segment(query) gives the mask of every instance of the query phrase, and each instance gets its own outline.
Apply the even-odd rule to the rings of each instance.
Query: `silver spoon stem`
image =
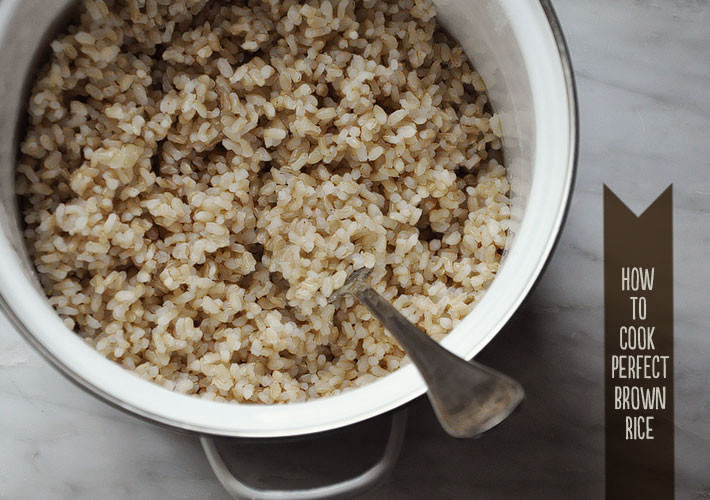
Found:
[[[366,273],[355,272],[339,292],[352,294],[373,313],[410,357],[428,385],[428,396],[442,426],[448,434],[460,438],[472,437],[485,432],[505,419],[517,407],[524,397],[524,392],[520,384],[499,372],[473,361],[467,362],[444,348],[404,317],[386,300],[365,283]]]

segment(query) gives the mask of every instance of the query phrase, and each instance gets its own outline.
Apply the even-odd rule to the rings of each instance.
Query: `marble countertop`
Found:
[[[412,404],[406,442],[394,474],[378,489],[363,497],[369,499],[389,498],[602,499],[604,481],[603,374],[602,187],[605,182],[634,210],[641,210],[674,182],[675,216],[675,324],[676,498],[710,499],[710,338],[708,334],[710,266],[704,265],[710,241],[710,7],[707,0],[559,0],[554,2],[571,50],[579,90],[582,136],[578,176],[572,209],[559,246],[542,281],[504,331],[482,352],[479,359],[516,377],[527,389],[527,402],[503,427],[475,440],[457,441],[442,434],[425,399]],[[2,317],[0,321],[0,499],[83,500],[229,498],[211,472],[196,438],[150,426],[104,405],[70,384],[35,354]],[[316,461],[318,445],[304,442],[281,454],[282,448],[235,447],[228,455],[247,469],[261,459],[272,460],[277,451],[284,461],[277,470],[290,481],[301,484],[303,476],[335,477],[343,473],[333,462],[354,467],[377,449]],[[255,481],[269,481],[262,462],[261,472],[253,470]]]

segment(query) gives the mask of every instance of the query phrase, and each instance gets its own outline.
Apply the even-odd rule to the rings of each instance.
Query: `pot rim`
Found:
[[[55,368],[73,383],[110,406],[148,422],[175,430],[208,435],[239,437],[276,437],[317,433],[352,424],[385,413],[410,401],[427,391],[423,381],[411,364],[404,366],[384,379],[416,379],[416,388],[387,403],[339,420],[317,425],[311,424],[285,430],[272,429],[265,431],[248,432],[226,429],[219,429],[206,425],[192,424],[152,412],[106,391],[90,380],[82,376],[53,353],[31,333],[30,329],[15,313],[9,303],[13,302],[14,297],[9,300],[0,289],[0,309],[21,335]],[[484,347],[504,326],[539,280],[561,236],[561,230],[568,214],[577,166],[579,139],[578,110],[577,94],[572,65],[567,45],[557,17],[549,0],[539,1],[554,39],[562,70],[566,92],[566,101],[568,117],[568,154],[563,195],[559,204],[551,232],[541,258],[505,314],[501,316],[485,338],[470,350],[462,352],[460,348],[457,353],[469,359]],[[302,407],[308,405],[315,415],[324,401],[339,397],[333,396],[301,403],[290,403],[284,406],[291,407],[298,405]],[[13,2],[3,2],[0,6],[0,19],[7,20],[0,23],[0,32],[9,21]],[[358,388],[358,392],[367,387],[377,385],[376,381],[362,388]],[[180,397],[195,399],[192,395]],[[108,361],[89,347],[84,346]],[[357,392],[352,390],[344,394]],[[120,370],[125,370],[116,364]]]

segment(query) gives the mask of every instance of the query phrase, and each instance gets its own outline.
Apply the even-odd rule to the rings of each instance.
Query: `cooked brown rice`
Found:
[[[434,338],[439,340],[469,312],[495,276],[509,223],[508,185],[501,161],[500,122],[490,111],[483,81],[470,66],[461,48],[438,28],[430,0],[251,0],[238,2],[195,0],[85,0],[80,20],[52,42],[50,62],[39,74],[29,101],[29,125],[21,149],[17,186],[23,204],[27,242],[49,299],[67,325],[108,358],[169,389],[213,399],[270,403],[304,400],[361,385],[399,368],[404,354],[370,314],[350,297],[330,305],[327,300],[353,269],[372,267],[371,285]]]

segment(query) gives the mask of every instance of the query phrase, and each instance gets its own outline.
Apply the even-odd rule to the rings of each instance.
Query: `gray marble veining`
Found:
[[[572,208],[561,242],[542,281],[506,329],[480,355],[481,361],[509,373],[525,385],[528,397],[522,408],[504,425],[476,440],[456,441],[443,434],[424,398],[411,405],[407,440],[394,475],[367,499],[393,498],[594,499],[603,497],[604,480],[603,407],[602,184],[607,183],[634,211],[642,211],[670,182],[674,184],[675,262],[676,480],[677,499],[710,499],[710,337],[708,333],[710,266],[706,260],[710,236],[710,9],[707,0],[624,0],[610,1],[559,0],[554,2],[571,49],[579,89],[582,137],[577,185]],[[195,437],[172,433],[143,423],[103,405],[67,382],[45,363],[0,318],[0,498],[61,500],[102,499],[228,498],[212,475]],[[338,468],[315,460],[322,448],[305,445],[314,465],[299,463],[291,444],[282,449],[234,448],[228,452],[236,466],[247,467],[246,462],[272,461],[284,451],[278,474],[295,483],[310,475],[338,476]],[[344,468],[368,458],[356,444],[349,448],[354,458],[340,458]],[[257,482],[274,479],[267,473],[251,472]]]

